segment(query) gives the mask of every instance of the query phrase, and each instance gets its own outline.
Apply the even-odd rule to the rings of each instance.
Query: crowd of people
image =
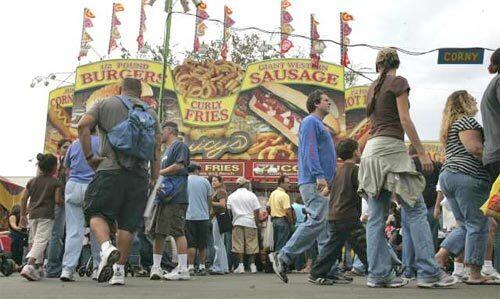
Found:
[[[443,165],[429,160],[410,115],[409,82],[397,73],[400,61],[395,49],[387,48],[379,52],[376,62],[379,78],[370,86],[367,99],[367,114],[371,122],[370,138],[361,154],[356,140],[345,139],[334,145],[332,134],[321,121],[330,111],[331,99],[321,91],[312,92],[305,103],[310,114],[303,119],[299,130],[297,195],[288,176],[280,176],[270,197],[258,196],[252,189],[252,183],[242,176],[229,185],[221,176],[202,177],[200,165],[192,161],[188,146],[180,139],[177,123],[158,121],[155,111],[140,101],[141,85],[139,80],[130,78],[123,80],[120,96],[98,102],[85,113],[78,125],[79,138],[71,143],[65,139],[59,143],[57,155],[38,154],[38,175],[27,183],[20,205],[13,208],[9,220],[12,243],[12,257],[24,278],[34,282],[45,277],[58,277],[63,281],[74,281],[76,271],[90,267],[93,280],[123,286],[127,271],[135,271],[154,280],[188,280],[193,276],[270,272],[275,272],[283,282],[288,283],[288,274],[297,271],[308,273],[308,282],[320,285],[346,284],[353,282],[353,276],[366,276],[368,287],[402,287],[414,278],[420,288],[450,287],[461,281],[470,284],[500,284],[500,276],[492,265],[493,239],[496,229],[496,221],[483,215],[479,208],[487,200],[492,183],[500,173],[500,48],[492,54],[489,70],[494,76],[484,94],[481,104],[483,127],[474,118],[479,111],[475,99],[465,90],[452,92],[443,109],[440,140],[447,156]],[[404,143],[405,133],[411,143],[409,150]],[[23,248],[29,248],[27,255],[23,255]]]

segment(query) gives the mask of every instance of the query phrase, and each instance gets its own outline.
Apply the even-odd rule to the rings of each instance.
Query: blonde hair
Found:
[[[474,99],[466,90],[460,90],[452,93],[448,98],[446,102],[445,107],[443,111],[441,124],[440,135],[440,142],[442,147],[445,149],[448,138],[449,131],[453,123],[458,120],[466,116],[471,117],[475,115],[478,111],[475,104]]]

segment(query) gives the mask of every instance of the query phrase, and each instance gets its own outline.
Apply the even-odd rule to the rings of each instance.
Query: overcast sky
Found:
[[[1,57],[2,107],[0,111],[0,123],[2,142],[0,158],[0,176],[25,176],[34,174],[34,164],[28,161],[43,150],[48,93],[58,86],[59,82],[52,82],[47,88],[42,84],[33,89],[29,86],[33,77],[58,72],[70,72],[56,76],[62,80],[72,73],[78,65],[77,57],[80,43],[83,7],[89,7],[96,16],[93,28],[87,30],[94,40],[92,44],[102,57],[107,53],[112,0],[69,1],[65,0],[30,1],[1,1],[0,9],[3,13],[0,22],[2,37]],[[498,21],[500,1],[496,0],[376,0],[339,0],[335,1],[313,0],[289,0],[293,5],[288,9],[294,18],[292,25],[298,34],[309,35],[309,15],[314,12],[319,23],[319,32],[322,38],[339,40],[338,16],[340,11],[347,11],[353,15],[351,43],[365,43],[382,46],[394,46],[415,51],[422,51],[442,47],[485,47],[495,49],[500,46],[500,28]],[[402,61],[399,73],[408,78],[412,88],[410,96],[412,116],[422,139],[437,141],[441,111],[447,96],[454,90],[466,89],[479,100],[491,77],[486,70],[491,52],[485,52],[485,64],[469,66],[437,65],[437,52],[421,56],[399,55]],[[223,5],[227,3],[234,11],[235,27],[255,26],[269,30],[278,30],[280,0],[207,0],[207,11],[212,18],[223,19]],[[136,39],[138,33],[140,0],[120,0],[126,9],[118,15],[121,21],[122,44],[132,52],[134,57],[137,48]],[[193,47],[194,17],[174,14],[172,25],[172,50],[178,59],[182,59],[181,53]],[[145,36],[147,43],[161,44],[163,40],[164,20],[164,0],[157,0],[154,6],[146,8],[148,30]],[[352,48],[349,52],[351,62],[358,67],[373,68],[376,51],[366,48]],[[329,43],[321,58],[325,61],[339,63],[339,48]],[[222,27],[213,23],[208,23],[207,35],[202,39],[207,41],[221,37]],[[308,41],[297,38],[291,38],[297,49],[308,50]],[[101,59],[98,55],[92,52],[81,63],[86,63]],[[175,0],[174,10],[182,11],[179,1]],[[274,43],[278,42],[277,36],[264,36]],[[115,51],[110,58],[119,58],[119,51]],[[70,76],[66,81],[73,82],[74,77]]]

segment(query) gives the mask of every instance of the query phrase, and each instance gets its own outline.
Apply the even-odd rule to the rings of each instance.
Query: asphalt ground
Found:
[[[36,282],[29,282],[17,274],[7,277],[0,277],[0,299],[39,299],[52,298],[56,299],[93,298],[99,299],[124,298],[138,298],[142,299],[159,298],[184,298],[197,299],[214,298],[221,299],[244,298],[301,298],[305,299],[328,298],[405,298],[452,298],[457,299],[500,298],[500,286],[472,286],[460,284],[451,289],[422,289],[417,287],[415,281],[399,289],[372,289],[367,287],[365,278],[356,278],[352,284],[327,286],[318,286],[307,282],[307,274],[291,274],[289,284],[283,284],[275,274],[232,274],[221,276],[194,277],[191,281],[151,281],[147,278],[127,277],[125,286],[112,286],[105,283],[99,284],[87,278],[76,277],[77,281],[64,283],[57,279],[46,279]]]

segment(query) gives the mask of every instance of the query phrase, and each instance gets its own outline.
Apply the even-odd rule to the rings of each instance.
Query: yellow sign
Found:
[[[254,88],[264,83],[304,84],[308,84],[337,90],[344,91],[344,71],[342,66],[324,62],[320,62],[317,69],[312,67],[310,60],[304,59],[279,59],[277,60],[270,60],[249,64],[246,71],[245,77],[242,84],[242,91]]]
[[[183,123],[190,126],[211,127],[225,125],[229,123],[232,115],[237,98],[237,93],[226,97],[207,99],[192,98],[178,94],[178,100],[182,117]]]
[[[162,80],[162,63],[136,59],[123,59],[119,60],[112,60],[102,61],[81,66],[77,68],[76,73],[75,91],[116,83],[128,77],[140,79],[143,82],[151,85],[155,87],[160,87]],[[170,68],[167,67],[166,72],[167,76],[165,82],[165,89],[174,90],[174,86],[171,74]]]
[[[348,111],[356,109],[366,109],[366,100],[369,87],[367,86],[360,86],[358,87],[353,87],[346,89],[345,94],[345,99],[346,103],[345,110]]]
[[[44,151],[48,153],[55,153],[57,147],[57,143],[62,139],[66,139],[71,140],[77,137],[76,129],[71,127],[71,112],[73,104],[74,85],[66,86],[51,91],[49,94],[46,131],[45,140],[45,147]]]

